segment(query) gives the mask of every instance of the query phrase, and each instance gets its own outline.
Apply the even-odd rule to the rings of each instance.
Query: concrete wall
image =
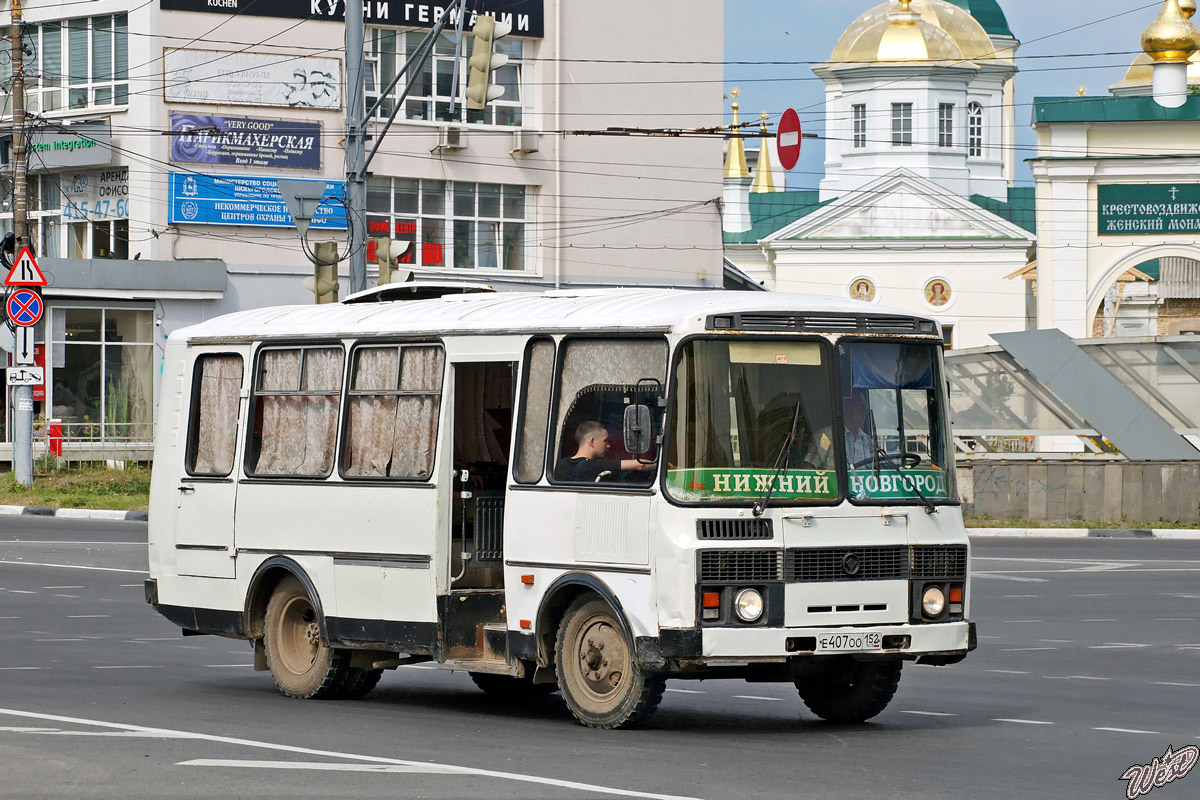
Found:
[[[1049,520],[1125,521],[1139,523],[1200,521],[1200,463],[1154,462],[1081,464],[1071,463],[990,462],[958,466],[959,488],[968,514],[1036,521]]]

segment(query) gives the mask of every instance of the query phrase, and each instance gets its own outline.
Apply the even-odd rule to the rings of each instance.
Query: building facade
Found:
[[[746,273],[778,290],[801,290],[865,300],[936,316],[953,347],[990,345],[992,333],[1026,329],[1031,324],[1030,287],[1008,277],[1028,265],[1034,241],[1033,194],[1028,187],[1014,187],[1014,57],[1019,46],[995,0],[887,2],[865,11],[840,37],[827,61],[812,68],[826,85],[825,176],[818,191],[750,192],[746,224],[725,228],[726,256]],[[739,168],[727,165],[727,178]]]
[[[36,335],[48,382],[35,395],[35,415],[102,436],[147,436],[153,420],[161,343],[170,331],[222,313],[261,306],[314,302],[301,280],[313,272],[274,181],[284,177],[324,183],[327,195],[308,233],[308,244],[333,240],[344,255],[348,223],[408,245],[397,266],[428,280],[474,280],[513,290],[609,286],[720,287],[723,278],[716,181],[706,167],[720,157],[720,141],[586,135],[610,127],[696,127],[717,125],[721,117],[722,3],[718,0],[602,0],[485,0],[469,6],[513,22],[513,31],[498,47],[511,61],[495,74],[506,94],[481,113],[464,108],[465,70],[454,102],[454,39],[444,33],[400,108],[385,86],[444,12],[445,2],[366,2],[367,104],[380,100],[370,134],[378,136],[393,109],[397,114],[372,163],[365,216],[348,215],[344,204],[346,88],[343,4],[288,0],[257,4],[251,0],[95,0],[82,4],[41,4],[25,10],[31,240],[51,284],[46,288],[47,314]],[[10,181],[0,211],[0,233],[13,227]],[[12,63],[4,59],[0,80],[9,87]],[[11,120],[11,96],[5,92],[1,114]],[[6,146],[5,182],[12,175]],[[348,268],[340,265],[344,297]]]

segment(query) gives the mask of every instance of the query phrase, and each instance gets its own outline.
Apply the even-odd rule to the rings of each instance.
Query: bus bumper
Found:
[[[831,655],[849,655],[859,657],[896,657],[936,665],[952,664],[962,660],[977,644],[975,622],[960,621],[947,623],[916,625],[887,625],[846,628],[832,627],[810,628],[706,628],[683,631],[662,631],[661,639],[650,641],[639,639],[639,656],[644,666],[661,668],[671,661],[694,664],[701,663],[776,661],[785,658]],[[871,635],[878,635],[879,646],[870,646]]]

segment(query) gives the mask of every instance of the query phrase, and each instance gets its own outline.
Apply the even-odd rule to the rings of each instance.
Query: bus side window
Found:
[[[341,347],[310,347],[306,348],[276,348],[260,351],[253,398],[255,425],[247,444],[246,473],[255,476],[327,477],[332,470],[345,354]]]
[[[444,358],[442,349],[437,346],[365,346],[354,349],[342,459],[342,475],[347,478],[375,478],[426,479],[432,475],[440,405]]]
[[[243,358],[233,354],[202,355],[195,361],[186,461],[185,465],[187,473],[194,476],[225,477],[232,472],[235,456],[240,392],[243,375]]]
[[[666,378],[667,344],[661,339],[623,338],[619,339],[577,338],[565,340],[558,384],[554,479],[559,482],[568,481],[569,462],[579,447],[577,434],[585,423],[598,423],[607,431],[609,447],[601,458],[610,461],[635,460],[623,443],[623,421],[625,408],[630,404],[640,403],[658,407],[652,388],[638,382],[648,378],[656,379],[661,387]],[[623,472],[610,466],[600,482],[644,485],[654,482],[655,471]],[[656,452],[643,455],[641,460],[652,461],[658,456]]]
[[[522,427],[518,445],[516,479],[522,483],[537,483],[544,473],[547,435],[549,425],[550,403],[554,364],[554,342],[549,339],[540,339],[531,342],[528,347],[522,394]]]

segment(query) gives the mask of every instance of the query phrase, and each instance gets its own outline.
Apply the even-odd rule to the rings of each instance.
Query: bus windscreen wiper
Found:
[[[875,449],[877,454],[887,461],[890,466],[904,482],[905,488],[909,489],[917,495],[925,506],[927,514],[933,514],[937,513],[938,509],[917,487],[903,472],[901,469],[886,451],[876,445]]]
[[[796,405],[792,427],[785,439],[777,459],[763,497],[754,504],[752,511],[754,517],[761,517],[771,497],[777,478],[789,465],[791,453],[791,447],[796,438],[801,407],[799,400]]]

